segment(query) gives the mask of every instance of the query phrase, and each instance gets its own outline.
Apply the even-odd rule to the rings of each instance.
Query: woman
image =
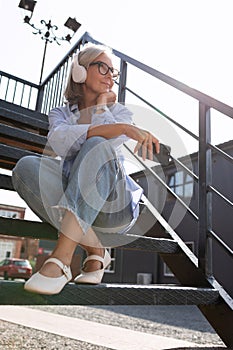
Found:
[[[129,177],[125,173],[121,155],[119,150],[122,143],[130,138],[137,141],[135,152],[142,146],[142,159],[152,159],[152,147],[154,142],[159,153],[159,142],[152,134],[132,124],[132,113],[124,106],[116,102],[116,95],[112,90],[114,81],[120,73],[113,68],[111,51],[105,47],[96,45],[88,45],[74,57],[65,93],[67,102],[65,106],[52,109],[49,115],[49,127],[48,142],[57,155],[61,157],[61,162],[56,159],[29,156],[20,159],[13,171],[13,181],[15,189],[41,219],[49,222],[59,229],[59,237],[56,246],[49,259],[45,262],[40,271],[34,274],[25,284],[25,290],[45,294],[58,294],[72,278],[70,268],[71,260],[77,244],[86,250],[87,257],[83,264],[81,274],[74,279],[75,283],[86,283],[97,284],[101,282],[105,268],[111,263],[110,255],[98,238],[97,232],[117,232],[124,233],[134,224],[139,212],[139,201],[143,190]]]

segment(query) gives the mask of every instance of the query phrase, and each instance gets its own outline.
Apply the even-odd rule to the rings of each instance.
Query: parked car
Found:
[[[0,262],[0,276],[4,277],[5,280],[8,280],[8,278],[14,279],[15,278],[21,278],[27,280],[29,279],[32,274],[32,267],[29,261],[25,259],[7,258]]]

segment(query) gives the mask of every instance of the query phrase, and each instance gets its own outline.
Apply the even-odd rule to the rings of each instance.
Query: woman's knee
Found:
[[[12,171],[12,175],[17,174],[19,175],[23,173],[27,173],[28,170],[35,167],[35,163],[37,163],[39,158],[35,156],[25,156],[18,160],[18,161]]]
[[[28,178],[28,176],[34,176],[36,171],[37,165],[40,158],[36,156],[26,156],[19,159],[12,171],[12,179],[14,186],[17,186],[17,183],[19,179],[22,180]]]
[[[109,140],[99,136],[95,136],[86,140],[81,149],[77,157],[79,160],[87,162],[90,162],[90,164],[98,163],[103,164],[109,161],[113,161],[117,158],[116,153],[114,148]]]
[[[86,140],[87,144],[91,151],[93,151],[97,153],[97,155],[102,154],[105,152],[109,154],[109,153],[113,155],[113,158],[116,158],[116,153],[114,148],[109,140],[103,137],[97,136],[95,136],[88,139]]]

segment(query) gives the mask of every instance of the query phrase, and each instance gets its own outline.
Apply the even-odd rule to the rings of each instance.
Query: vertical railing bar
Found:
[[[57,73],[55,73],[55,75],[53,77],[53,82],[52,91],[51,100],[50,109],[53,108],[54,104],[55,93],[56,87]]]
[[[67,78],[68,72],[69,62],[70,58],[67,58],[69,59],[65,62],[64,69],[64,73],[63,86],[61,96],[61,104],[65,103],[64,102],[64,93],[66,85]]]
[[[53,92],[52,105],[52,109],[56,104],[56,97],[58,82],[58,72],[56,72],[56,75],[54,77],[55,80],[54,85]]]
[[[46,83],[46,85],[44,87],[45,91],[43,101],[43,113],[46,113],[47,103],[48,89],[48,84],[50,83]]]
[[[46,113],[48,113],[49,109],[49,103],[51,91],[52,85],[52,77],[49,82],[47,96],[47,100]]]
[[[126,89],[127,73],[127,63],[121,59],[120,66],[120,72],[121,72],[119,81],[118,94],[118,102],[123,103],[125,102],[126,94]]]
[[[9,80],[10,80],[8,77],[7,82],[6,91],[5,96],[5,100],[7,100],[7,97],[9,85]]]
[[[30,105],[31,95],[32,91],[32,87],[31,86],[29,91],[28,102],[27,107],[28,109]]]
[[[53,84],[54,76],[53,76],[50,81],[49,91],[48,96],[48,111],[50,110],[51,102],[52,95],[53,91]]]
[[[47,84],[46,99],[46,107],[45,112],[47,115],[48,111],[49,97],[50,93],[51,83],[51,78]]]
[[[199,171],[199,209],[198,242],[198,251],[199,267],[203,269],[208,276],[212,276],[212,239],[208,235],[208,231],[212,229],[212,193],[208,189],[212,182],[211,150],[207,145],[207,144],[211,142],[210,110],[211,108],[200,102],[199,105],[199,157],[198,161]]]
[[[53,76],[52,81],[50,94],[49,99],[49,110],[51,110],[52,106],[53,93],[54,89],[54,82],[55,76]]]
[[[23,84],[22,93],[21,94],[20,107],[22,104],[23,98],[25,86],[25,84]]]
[[[52,100],[52,96],[54,85],[54,75],[51,80],[51,87],[49,97],[49,105],[48,112],[51,108]]]
[[[64,82],[64,78],[65,64],[61,67],[60,74],[61,72],[60,78],[61,76],[61,81],[59,93],[59,99],[58,99],[60,106],[61,104],[61,102],[63,90]]]
[[[59,102],[59,93],[61,89],[61,69],[59,69],[57,74],[58,78],[57,88],[56,91],[57,89],[55,101],[55,106],[58,106]]]
[[[57,73],[57,79],[56,90],[55,101],[54,105],[57,106],[58,104],[58,95],[60,88],[60,82],[61,84],[60,79],[60,68]]]
[[[43,85],[43,98],[41,102],[41,106],[40,111],[42,113],[44,113],[44,105],[45,101],[46,89],[46,85]]]
[[[46,104],[46,110],[45,112],[47,115],[48,111],[49,98],[51,85],[51,79],[47,85],[47,89]]]
[[[48,92],[49,87],[49,83],[50,82],[46,83],[45,87],[43,88],[45,88],[45,92],[43,100],[43,113],[46,113],[47,108]]]
[[[12,100],[12,103],[14,103],[15,99],[16,92],[17,84],[17,80],[15,80],[14,89]]]
[[[60,101],[62,105],[63,104],[64,98],[64,92],[67,78],[67,74],[69,63],[69,58],[68,58],[65,63],[64,65],[63,80],[61,95]]]

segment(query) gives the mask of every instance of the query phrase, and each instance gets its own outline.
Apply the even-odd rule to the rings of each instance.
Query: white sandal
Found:
[[[91,255],[86,258],[83,263],[83,267],[84,266],[86,262],[92,260],[96,260],[101,262],[103,266],[102,269],[90,272],[86,272],[82,270],[81,269],[81,274],[77,276],[74,280],[75,283],[95,284],[100,284],[104,274],[104,270],[108,267],[111,262],[111,257],[107,250],[105,250],[105,254],[104,257],[101,257],[97,255]]]
[[[58,294],[63,288],[72,278],[70,267],[64,265],[61,261],[56,258],[49,258],[49,259],[45,261],[44,265],[50,262],[50,263],[54,263],[58,265],[61,269],[63,273],[63,275],[57,278],[49,277],[43,275],[39,272],[36,273],[25,283],[24,288],[26,291],[33,292],[41,294],[45,294],[49,295]]]

